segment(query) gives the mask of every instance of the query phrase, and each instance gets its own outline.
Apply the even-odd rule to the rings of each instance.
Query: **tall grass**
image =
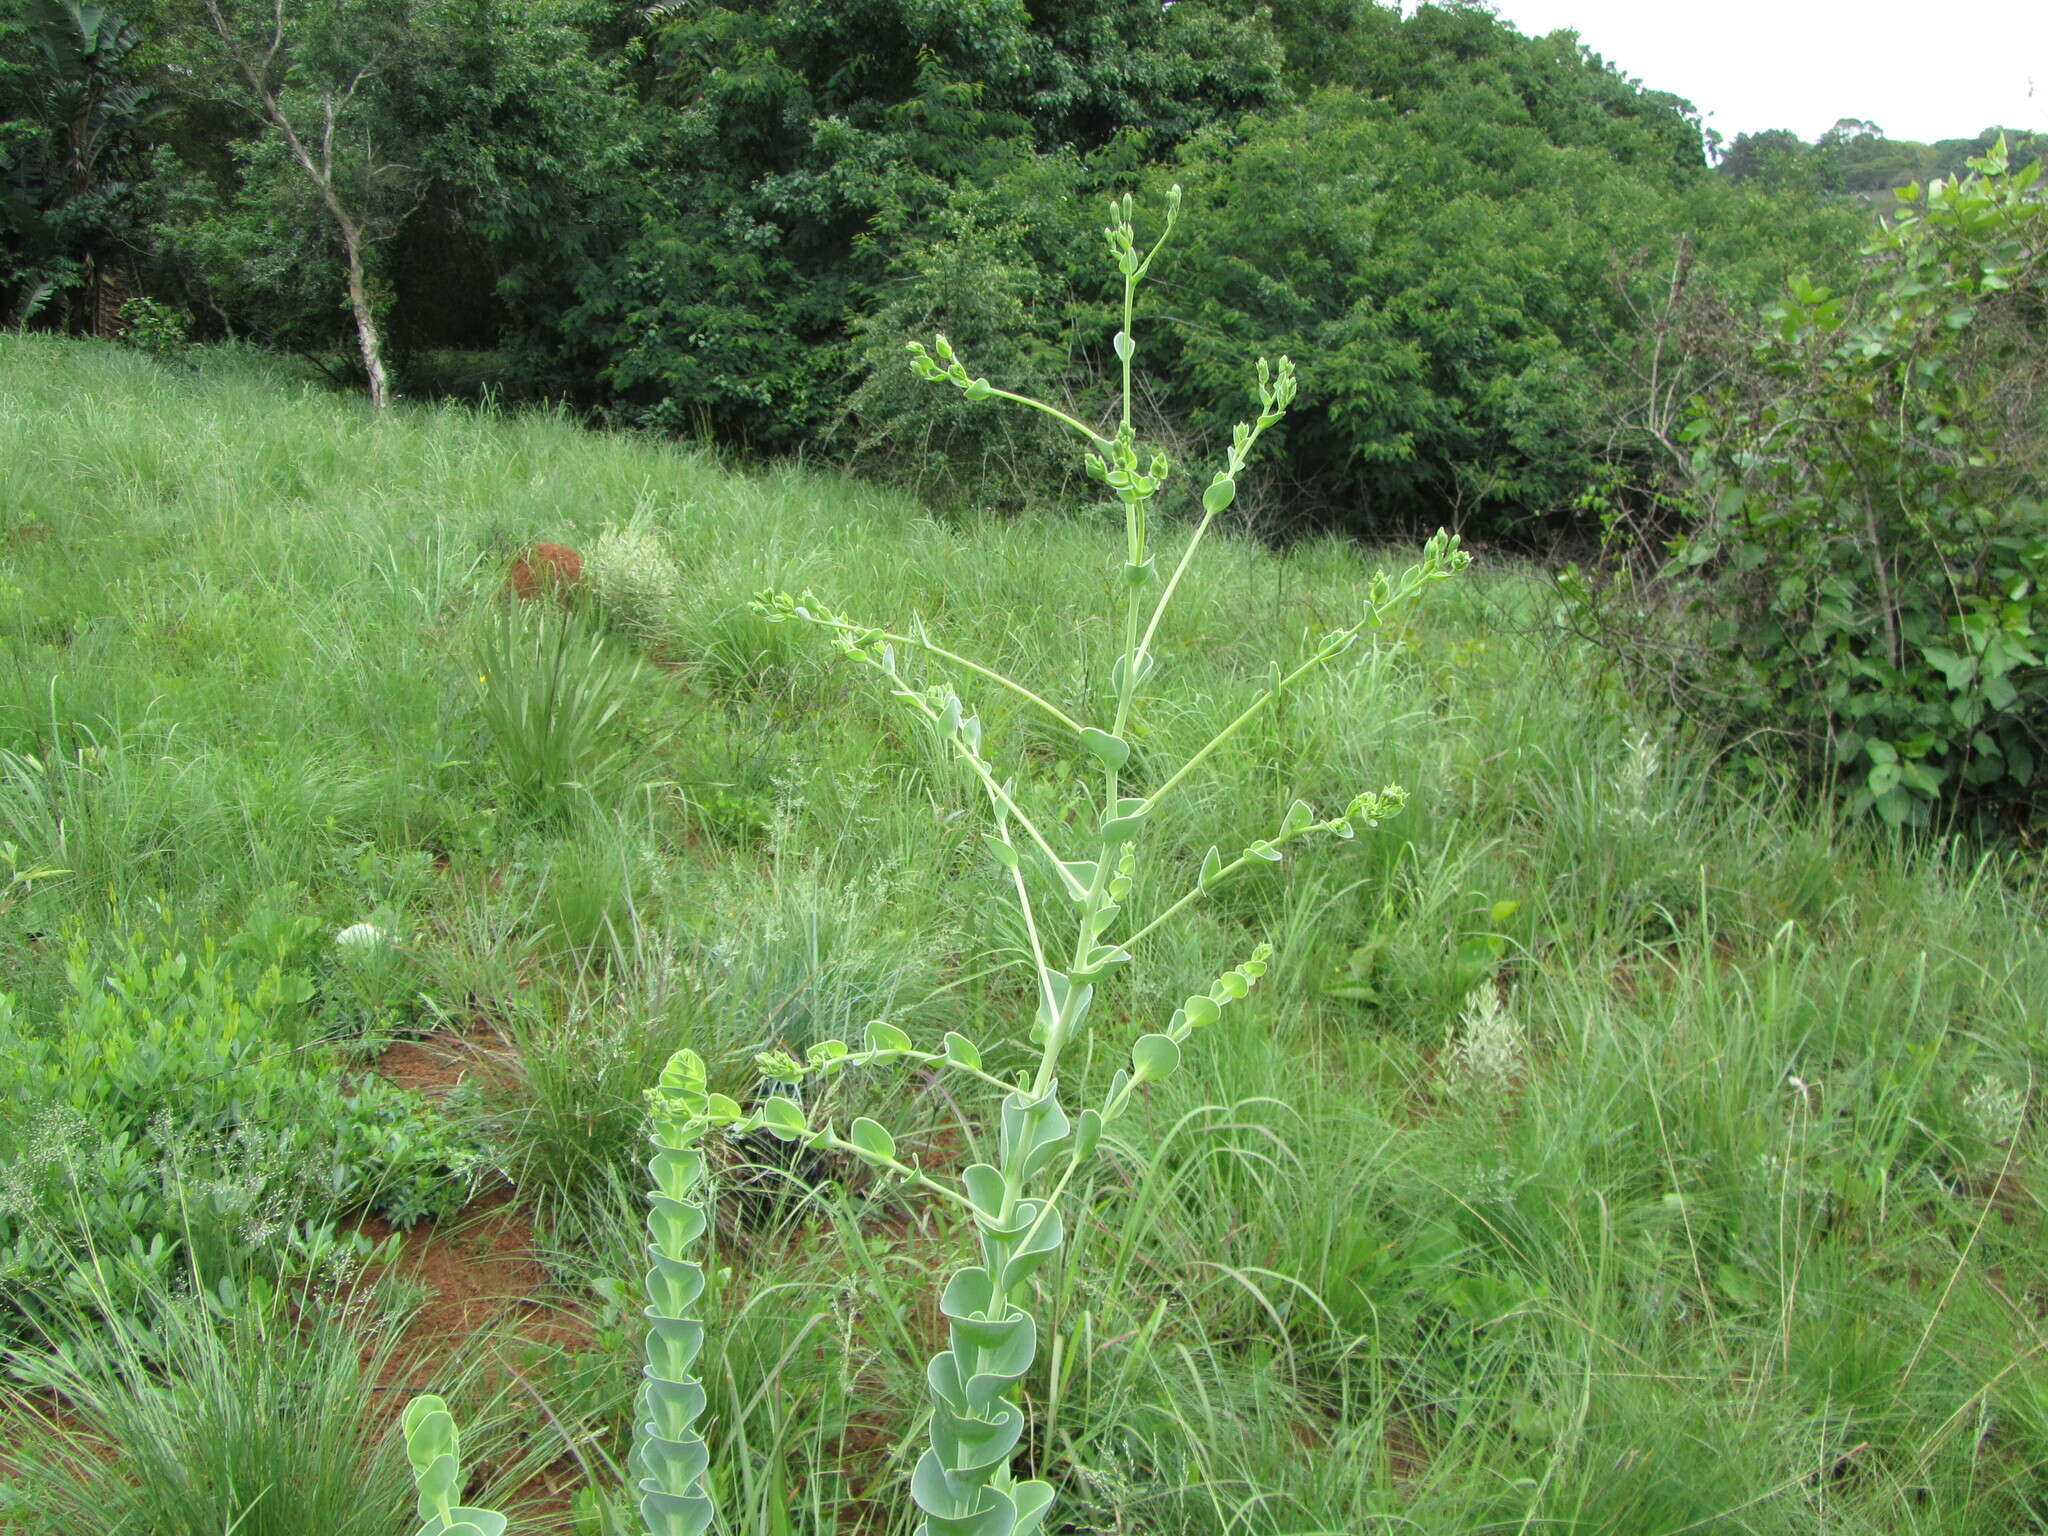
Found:
[[[1051,1276],[1029,1454],[1079,1531],[1929,1535],[2048,1529],[2048,1264],[2040,1148],[2048,961],[2038,867],[2006,851],[1890,840],[1760,785],[1732,787],[1551,629],[1540,579],[1497,563],[1226,747],[1202,786],[1161,812],[1160,832],[1195,857],[1230,826],[1398,779],[1414,809],[1315,863],[1242,882],[1153,960],[1166,992],[1262,935],[1281,951],[1255,1005],[1149,1098],[1074,1211],[1075,1260]],[[1115,643],[1053,588],[1114,578],[1092,515],[1008,522],[939,517],[893,493],[788,467],[743,475],[698,452],[589,434],[557,418],[403,409],[382,420],[229,359],[188,374],[101,347],[0,341],[0,835],[28,862],[70,869],[0,913],[0,971],[25,1014],[61,987],[59,935],[168,924],[204,943],[285,880],[323,924],[393,911],[421,1011],[495,1044],[504,1064],[472,1107],[551,1235],[554,1267],[594,1341],[527,1370],[559,1452],[607,1485],[630,1399],[642,1068],[680,1044],[703,1051],[723,1089],[746,1089],[752,1052],[887,1016],[994,1037],[1032,1007],[1012,939],[970,946],[998,895],[967,837],[972,787],[785,627],[759,626],[743,604],[761,586],[859,592],[862,613],[918,616],[1003,666],[1072,685]],[[928,1268],[949,1244],[851,1166],[774,1163],[721,1170],[736,1193],[708,1264],[712,1469],[736,1531],[897,1531],[929,1349]],[[628,526],[657,533],[680,572],[594,646],[628,655],[634,633],[660,635],[659,657],[610,688],[618,762],[566,816],[510,794],[467,643],[518,548]],[[1277,553],[1242,542],[1194,568],[1159,649],[1201,718],[1161,715],[1133,753],[1173,755],[1357,600],[1370,559],[1334,542]],[[917,1083],[891,1117],[929,1159],[965,1157],[970,1133],[943,1095]],[[991,739],[1027,738],[1054,774],[1062,751],[986,696]],[[1468,1045],[1485,988],[1499,1011],[1485,1074]],[[1096,1003],[1112,1037],[1129,999],[1113,986]],[[1140,875],[1133,910],[1173,898]]]

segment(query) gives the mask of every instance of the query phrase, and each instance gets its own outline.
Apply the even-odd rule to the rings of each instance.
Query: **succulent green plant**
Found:
[[[422,1524],[415,1536],[503,1536],[507,1523],[505,1516],[492,1510],[462,1506],[458,1501],[463,1490],[458,1428],[443,1399],[430,1394],[413,1398],[402,1415],[402,1427],[418,1497],[418,1511]]]
[[[706,1405],[706,1392],[693,1370],[704,1340],[703,1323],[693,1314],[706,1284],[702,1266],[689,1256],[708,1224],[702,1201],[707,1166],[699,1142],[712,1126],[732,1126],[745,1118],[734,1100],[707,1092],[705,1066],[696,1053],[685,1049],[674,1053],[648,1096],[654,1154],[647,1165],[653,1183],[649,1197],[645,1367],[636,1401],[629,1471],[634,1501],[648,1536],[704,1536],[716,1513],[705,1479],[710,1457],[697,1423]],[[456,1506],[461,1484],[456,1425],[440,1398],[422,1395],[408,1404],[403,1423],[423,1524],[414,1536],[503,1536],[507,1519],[494,1511]]]
[[[1282,859],[1284,845],[1317,834],[1343,837],[1400,809],[1406,794],[1397,784],[1359,795],[1336,817],[1296,800],[1273,831],[1228,858],[1212,845],[1180,897],[1140,925],[1123,924],[1150,818],[1199,766],[1266,710],[1408,601],[1467,562],[1455,539],[1440,533],[1400,578],[1376,577],[1361,616],[1323,636],[1296,668],[1272,674],[1261,693],[1190,756],[1148,786],[1131,773],[1133,717],[1159,666],[1154,642],[1186,571],[1217,517],[1230,507],[1254,445],[1285,414],[1297,390],[1291,362],[1257,366],[1258,416],[1236,427],[1224,460],[1201,495],[1202,515],[1163,578],[1154,552],[1150,510],[1174,469],[1164,452],[1141,453],[1132,422],[1135,299],[1179,209],[1176,188],[1160,238],[1140,253],[1129,197],[1114,205],[1105,235],[1124,281],[1123,324],[1113,343],[1122,371],[1120,424],[1106,436],[1057,408],[975,377],[944,336],[909,346],[919,376],[959,388],[969,403],[1003,399],[1049,414],[1083,439],[1086,471],[1122,503],[1125,543],[1120,589],[1122,647],[1109,672],[1110,717],[1086,723],[1024,683],[936,644],[920,625],[899,633],[842,616],[813,594],[762,593],[755,605],[767,618],[821,626],[845,655],[875,670],[895,697],[928,725],[981,784],[990,808],[985,850],[1008,877],[1027,938],[1039,1001],[1030,1035],[1037,1059],[1012,1082],[983,1071],[979,1048],[955,1033],[936,1051],[918,1051],[900,1029],[875,1024],[858,1052],[834,1040],[814,1047],[805,1062],[777,1052],[760,1059],[767,1074],[788,1081],[894,1059],[966,1074],[1001,1093],[996,1161],[968,1166],[957,1191],[900,1162],[891,1133],[872,1120],[856,1120],[843,1139],[831,1125],[812,1127],[795,1097],[771,1096],[753,1119],[777,1135],[852,1152],[875,1166],[938,1192],[972,1217],[979,1253],[944,1285],[948,1346],[929,1362],[930,1439],[910,1482],[923,1536],[1026,1536],[1043,1526],[1054,1492],[1046,1481],[1014,1479],[1009,1463],[1026,1427],[1016,1388],[1036,1359],[1038,1325],[1029,1307],[1030,1279],[1063,1247],[1062,1195],[1140,1086],[1172,1075],[1191,1036],[1249,993],[1271,956],[1265,945],[1173,1009],[1161,1029],[1139,1036],[1099,1102],[1071,1113],[1060,1097],[1060,1062],[1085,1030],[1099,981],[1132,962],[1138,947],[1219,884],[1250,865]],[[1094,830],[1080,848],[1058,848],[1054,822],[1033,815],[986,747],[982,722],[950,681],[926,682],[907,652],[1006,690],[1051,721],[1099,775],[1099,788],[1074,820]],[[1041,913],[1026,868],[1039,863],[1068,905]]]
[[[1400,810],[1407,794],[1398,784],[1359,794],[1334,817],[1296,800],[1273,829],[1229,857],[1212,845],[1178,897],[1141,924],[1124,921],[1152,815],[1211,755],[1401,606],[1468,563],[1455,538],[1439,533],[1400,577],[1376,576],[1359,617],[1322,635],[1296,667],[1271,673],[1259,694],[1186,759],[1147,785],[1132,766],[1132,721],[1159,666],[1154,644],[1178,587],[1215,519],[1230,507],[1254,445],[1284,415],[1297,390],[1291,362],[1257,366],[1258,416],[1236,427],[1225,460],[1201,495],[1202,514],[1163,578],[1153,548],[1151,506],[1174,470],[1165,453],[1140,454],[1131,418],[1134,298],[1173,225],[1177,188],[1161,237],[1140,254],[1130,198],[1113,205],[1106,238],[1124,280],[1124,322],[1113,343],[1122,367],[1121,422],[1106,436],[1056,408],[976,378],[944,337],[910,347],[913,368],[925,379],[957,386],[971,403],[1003,398],[1050,414],[1084,439],[1086,471],[1122,503],[1125,545],[1120,587],[1122,648],[1109,671],[1109,715],[1089,724],[1022,682],[935,643],[921,625],[899,633],[840,615],[813,593],[763,592],[754,606],[766,619],[821,627],[844,655],[870,668],[976,778],[990,806],[984,848],[1009,882],[1027,940],[1038,999],[1026,1068],[1007,1078],[986,1069],[979,1045],[954,1031],[927,1050],[890,1022],[870,1023],[858,1047],[834,1038],[814,1043],[802,1058],[777,1048],[755,1058],[764,1077],[793,1091],[766,1093],[751,1110],[706,1089],[702,1062],[679,1052],[653,1093],[656,1145],[648,1359],[631,1459],[644,1523],[653,1536],[700,1536],[714,1516],[703,1482],[705,1449],[693,1426],[705,1398],[688,1373],[704,1335],[688,1314],[704,1281],[682,1252],[703,1232],[701,1138],[713,1132],[762,1132],[815,1149],[845,1153],[954,1207],[973,1225],[976,1253],[946,1279],[940,1303],[949,1340],[928,1364],[929,1439],[909,1482],[922,1536],[1028,1536],[1043,1528],[1055,1494],[1048,1481],[1014,1476],[1011,1462],[1027,1426],[1018,1388],[1037,1360],[1039,1326],[1031,1307],[1031,1280],[1064,1246],[1060,1200],[1141,1087],[1173,1075],[1191,1038],[1248,995],[1271,958],[1266,944],[1173,1007],[1159,1029],[1140,1035],[1096,1102],[1073,1111],[1061,1098],[1060,1064],[1085,1031],[1099,983],[1193,904],[1246,867],[1281,860],[1288,844],[1317,835],[1343,838]],[[859,1068],[907,1064],[959,1076],[998,1100],[995,1161],[971,1164],[950,1184],[900,1156],[894,1134],[872,1118],[855,1118],[844,1133],[806,1110],[799,1085]],[[1094,829],[1078,848],[1057,847],[1058,823],[1033,815],[988,750],[981,721],[950,681],[927,681],[909,652],[1007,691],[1052,722],[1100,778],[1076,822]],[[1045,912],[1033,895],[1034,875],[1066,904]]]

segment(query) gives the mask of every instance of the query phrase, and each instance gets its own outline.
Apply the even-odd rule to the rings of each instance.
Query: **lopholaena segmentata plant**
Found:
[[[1081,438],[1087,471],[1122,503],[1125,540],[1118,599],[1121,648],[1108,670],[1107,719],[1081,720],[1027,684],[937,644],[919,623],[903,633],[852,620],[812,593],[763,592],[754,605],[768,619],[820,627],[845,656],[873,670],[896,700],[935,734],[978,783],[990,810],[984,848],[1012,889],[1038,997],[1022,1068],[1007,1078],[985,1068],[979,1045],[954,1032],[926,1050],[890,1023],[871,1023],[858,1047],[829,1039],[801,1058],[776,1050],[756,1058],[764,1075],[780,1086],[750,1110],[706,1090],[702,1063],[680,1052],[653,1093],[656,1153],[648,1356],[633,1453],[642,1518],[654,1536],[698,1536],[713,1520],[696,1420],[705,1398],[688,1374],[703,1334],[688,1316],[703,1279],[681,1252],[701,1231],[702,1136],[751,1130],[849,1155],[956,1208],[972,1227],[976,1253],[946,1280],[940,1302],[949,1340],[928,1365],[929,1439],[909,1482],[922,1536],[1028,1536],[1044,1527],[1055,1493],[1047,1481],[1015,1478],[1011,1462],[1027,1426],[1019,1389],[1039,1350],[1031,1280],[1064,1246],[1061,1198],[1142,1086],[1173,1074],[1191,1037],[1248,994],[1270,959],[1263,943],[1204,990],[1181,999],[1158,1030],[1139,1035],[1097,1102],[1073,1110],[1061,1099],[1060,1066],[1086,1028],[1098,982],[1132,962],[1144,943],[1238,871],[1282,858],[1285,845],[1319,835],[1343,838],[1400,810],[1407,796],[1398,784],[1362,793],[1332,817],[1296,800],[1275,828],[1229,857],[1212,845],[1178,897],[1140,923],[1125,920],[1153,815],[1218,749],[1401,607],[1469,561],[1455,539],[1440,532],[1401,576],[1376,575],[1357,619],[1324,634],[1292,670],[1271,672],[1259,694],[1186,759],[1145,783],[1132,767],[1131,726],[1158,669],[1154,643],[1182,579],[1217,518],[1230,507],[1254,445],[1285,413],[1297,390],[1291,362],[1257,365],[1258,415],[1239,426],[1201,499],[1202,512],[1164,576],[1153,549],[1152,506],[1174,468],[1162,452],[1141,455],[1132,422],[1135,299],[1179,212],[1175,187],[1160,237],[1140,253],[1129,198],[1113,204],[1105,237],[1124,280],[1123,324],[1113,341],[1122,376],[1120,422],[1107,436],[1055,407],[976,378],[943,336],[909,346],[912,367],[926,380],[959,388],[970,403],[1001,399],[1049,414]],[[965,1167],[955,1187],[899,1156],[893,1133],[872,1118],[814,1124],[797,1091],[806,1080],[896,1063],[956,1074],[996,1101],[995,1160]],[[1068,738],[1096,783],[1078,817],[1035,817],[985,741],[981,720],[946,677],[963,675],[1012,694]],[[421,1415],[412,1460],[421,1473],[423,1536],[468,1536],[460,1517],[487,1536],[502,1529],[428,1507],[438,1450],[453,1451],[453,1426],[437,1406]],[[1057,845],[1067,824],[1093,829],[1078,848]],[[1052,911],[1033,899],[1034,869],[1041,893],[1054,893]]]

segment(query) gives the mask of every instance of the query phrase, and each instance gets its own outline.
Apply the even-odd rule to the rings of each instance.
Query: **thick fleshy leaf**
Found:
[[[1140,659],[1135,671],[1134,688],[1142,688],[1148,683],[1156,670],[1156,657],[1147,651]],[[1127,676],[1131,672],[1129,655],[1118,656],[1112,667],[1112,688],[1120,693],[1125,686]]]
[[[1083,1161],[1091,1155],[1100,1141],[1104,1122],[1098,1111],[1091,1108],[1083,1110],[1076,1120],[1074,1139],[1074,1156]]]
[[[708,1398],[702,1385],[694,1379],[679,1381],[655,1376],[650,1367],[643,1369],[643,1387],[638,1402],[638,1417],[656,1425],[661,1434],[678,1441],[687,1439],[707,1405]]]
[[[702,1153],[692,1148],[683,1150],[661,1149],[648,1161],[646,1167],[654,1187],[650,1197],[676,1203],[692,1202],[704,1177],[705,1164]]]
[[[1055,1491],[1050,1483],[1033,1479],[1019,1483],[1012,1488],[1011,1495],[1016,1512],[1012,1536],[1030,1536],[1039,1529],[1054,1500]]]
[[[790,1141],[807,1134],[809,1128],[802,1108],[793,1100],[780,1096],[772,1096],[762,1101],[756,1112],[756,1119],[761,1128],[781,1140]]]
[[[665,1317],[681,1317],[691,1309],[704,1290],[705,1278],[701,1267],[693,1262],[676,1260],[657,1253],[652,1267],[645,1276],[644,1285],[650,1311]]]
[[[1181,1052],[1177,1043],[1167,1035],[1154,1033],[1143,1036],[1134,1044],[1132,1054],[1134,1078],[1140,1082],[1158,1081],[1170,1076],[1180,1066]]]
[[[894,1159],[896,1146],[893,1136],[876,1121],[868,1117],[861,1117],[854,1120],[849,1128],[848,1139],[858,1154],[865,1158],[878,1163],[884,1163]]]
[[[649,1194],[648,1232],[655,1251],[666,1256],[679,1258],[704,1232],[706,1217],[697,1204],[673,1199],[661,1194]]]
[[[912,1500],[925,1515],[927,1529],[937,1536],[1011,1536],[1015,1522],[1015,1508],[1008,1495],[988,1487],[980,1476],[955,1476],[944,1468],[936,1451],[928,1448],[921,1457],[911,1479]]]
[[[911,1049],[911,1040],[909,1035],[899,1027],[884,1021],[878,1020],[867,1024],[865,1034],[865,1044],[870,1051],[906,1051]]]
[[[1152,808],[1151,800],[1142,798],[1121,798],[1116,803],[1111,814],[1102,821],[1098,835],[1106,846],[1129,842],[1139,831]]]
[[[1081,741],[1091,753],[1106,766],[1113,769],[1121,769],[1129,760],[1131,749],[1127,741],[1110,733],[1094,727],[1083,727],[1080,732]]]
[[[701,1481],[709,1466],[709,1449],[702,1437],[693,1431],[685,1438],[671,1438],[661,1435],[655,1423],[643,1420],[639,1425],[640,1438],[636,1445],[644,1477],[671,1494],[686,1494]]]
[[[964,1188],[979,1217],[991,1221],[999,1219],[1007,1192],[1007,1186],[999,1170],[990,1164],[973,1164],[964,1169],[961,1176]]]
[[[941,1310],[948,1319],[955,1347],[991,1351],[1001,1350],[1027,1320],[1027,1315],[1010,1304],[1006,1297],[995,1294],[988,1270],[977,1266],[960,1270],[951,1277],[942,1295]]]
[[[1016,1221],[1002,1232],[983,1231],[984,1248],[1000,1251],[1004,1278],[1009,1285],[1025,1283],[1063,1244],[1063,1225],[1058,1210],[1040,1201],[1025,1200],[1018,1203]]]
[[[478,1508],[452,1507],[449,1521],[443,1522],[437,1514],[428,1517],[416,1536],[502,1536],[507,1528],[507,1517],[497,1512]]]
[[[1057,1100],[1056,1087],[1034,1101],[1014,1093],[1005,1098],[1001,1112],[999,1141],[1003,1165],[1019,1167],[1021,1179],[1028,1182],[1058,1153],[1059,1145],[1070,1133],[1070,1122]]]
[[[702,1494],[674,1495],[644,1484],[640,1488],[639,1510],[649,1536],[701,1536],[710,1527],[713,1511],[711,1500]]]
[[[955,1474],[999,1467],[1009,1459],[1022,1435],[1024,1416],[1019,1408],[1005,1401],[993,1405],[987,1418],[954,1415],[942,1402],[934,1401],[930,1428],[932,1448],[937,1451],[942,1463]]]
[[[646,1345],[647,1370],[652,1377],[671,1383],[685,1382],[691,1376],[691,1368],[702,1346],[705,1326],[696,1319],[665,1317],[646,1307],[642,1312],[649,1324]]]

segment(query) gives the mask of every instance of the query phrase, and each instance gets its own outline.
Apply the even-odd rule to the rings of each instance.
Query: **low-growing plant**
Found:
[[[508,605],[491,617],[476,647],[475,659],[482,690],[482,719],[516,801],[531,813],[556,812],[604,778],[625,756],[620,734],[627,693],[640,666],[636,658],[617,650],[578,612]]]
[[[675,629],[675,607],[682,594],[683,574],[666,538],[657,528],[642,521],[605,527],[584,551],[583,578],[602,616],[640,640],[658,645],[670,639]]]
[[[108,1297],[117,1310],[152,1290],[193,1283],[229,1301],[247,1284],[362,1262],[374,1246],[339,1224],[351,1211],[374,1210],[398,1226],[453,1214],[483,1172],[480,1150],[408,1091],[368,1074],[350,1082],[329,1048],[310,1038],[290,1043],[311,988],[304,978],[218,954],[161,954],[138,948],[110,957],[78,947],[69,964],[70,993],[48,1029],[33,1027],[0,992],[0,1339],[15,1337],[54,1308]]]
[[[1127,917],[1152,816],[1218,751],[1399,608],[1468,561],[1454,539],[1440,533],[1401,577],[1376,576],[1361,615],[1312,639],[1298,664],[1273,669],[1258,694],[1177,766],[1137,759],[1132,746],[1173,596],[1262,435],[1282,418],[1296,391],[1292,363],[1259,364],[1256,419],[1236,426],[1224,462],[1201,495],[1202,515],[1162,573],[1149,512],[1174,468],[1163,453],[1141,453],[1131,421],[1134,298],[1172,228],[1177,193],[1158,241],[1139,250],[1130,198],[1113,205],[1106,237],[1123,281],[1121,421],[1109,434],[973,374],[944,337],[909,350],[921,378],[958,387],[970,403],[1000,398],[1043,412],[1084,440],[1084,469],[1123,505],[1117,653],[1105,670],[1105,714],[1087,722],[1024,683],[940,645],[919,625],[893,631],[844,616],[813,594],[763,593],[755,607],[766,620],[821,628],[845,657],[866,666],[969,774],[989,804],[984,850],[1015,902],[1037,1005],[1028,1040],[980,1043],[955,1030],[927,1047],[895,1023],[871,1022],[857,1046],[838,1038],[814,1039],[802,1056],[778,1047],[756,1057],[773,1090],[750,1109],[706,1088],[702,1062],[678,1052],[654,1094],[656,1145],[648,1370],[632,1453],[643,1521],[654,1536],[700,1536],[714,1516],[701,1479],[707,1459],[693,1424],[705,1398],[687,1378],[702,1332],[686,1315],[702,1284],[681,1250],[703,1230],[695,1195],[705,1168],[696,1142],[710,1132],[767,1134],[821,1152],[849,1155],[952,1209],[975,1230],[978,1257],[949,1276],[940,1301],[949,1343],[928,1363],[929,1441],[909,1481],[925,1536],[1026,1536],[1043,1526],[1055,1495],[1051,1482],[1011,1470],[1027,1424],[1019,1390],[1040,1356],[1031,1281],[1064,1247],[1063,1199],[1110,1129],[1148,1085],[1172,1076],[1193,1036],[1249,995],[1272,954],[1265,944],[1170,1009],[1158,1028],[1140,1035],[1095,1102],[1071,1112],[1059,1076],[1085,1038],[1097,992],[1131,967],[1143,946],[1234,874],[1284,859],[1286,846],[1311,837],[1345,837],[1398,811],[1407,796],[1398,784],[1359,794],[1336,816],[1295,800],[1270,830],[1229,855],[1211,845],[1179,895],[1143,920]],[[803,1102],[802,1087],[864,1066],[915,1065],[997,1099],[994,1161],[970,1163],[956,1184],[933,1176],[873,1117],[856,1117],[843,1132]],[[962,676],[1018,699],[1086,772],[1030,785],[990,754],[980,716],[957,691]],[[447,1502],[453,1426],[432,1406],[415,1420],[423,1536],[499,1527]],[[1088,828],[1073,846],[1065,828]]]
[[[155,1287],[117,1307],[113,1295],[85,1296],[43,1336],[7,1356],[12,1387],[0,1384],[0,1441],[8,1447],[0,1477],[0,1526],[15,1536],[61,1536],[74,1531],[150,1533],[157,1536],[385,1536],[402,1513],[401,1487],[384,1415],[372,1409],[382,1376],[399,1372],[401,1316],[385,1312],[365,1289],[306,1285],[224,1313],[214,1297]],[[474,1367],[458,1367],[438,1385],[455,1391],[475,1380]]]
[[[143,297],[129,299],[121,308],[122,339],[139,349],[166,360],[182,360],[189,349],[191,315],[179,307]]]

